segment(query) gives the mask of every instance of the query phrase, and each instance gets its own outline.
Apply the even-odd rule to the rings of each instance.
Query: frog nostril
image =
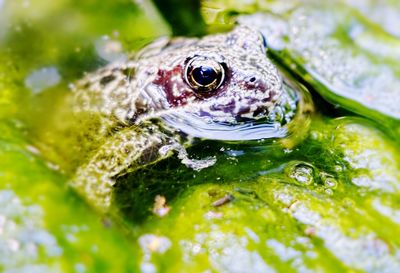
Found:
[[[105,76],[100,79],[100,83],[103,87],[104,86],[116,79],[115,75],[111,75],[113,74]]]
[[[254,83],[256,81],[256,77],[251,77],[249,80],[249,82]]]
[[[269,46],[268,45],[266,37],[262,34],[261,33],[262,41],[263,45],[265,49]]]

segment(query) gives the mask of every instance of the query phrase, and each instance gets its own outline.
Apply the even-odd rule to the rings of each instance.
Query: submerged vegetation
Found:
[[[86,1],[80,2],[65,0],[48,3],[42,0],[18,1],[0,1],[0,271],[7,272],[351,272],[400,272],[400,240],[397,236],[400,224],[400,153],[399,149],[400,117],[398,105],[400,101],[399,43],[400,7],[396,1],[337,1],[324,5],[316,1],[194,1],[186,6],[185,1]],[[115,213],[111,218],[98,214],[67,185],[73,169],[84,160],[74,147],[80,146],[56,131],[70,121],[69,111],[63,111],[72,84],[86,73],[113,61],[123,59],[157,37],[174,34],[193,36],[230,29],[236,21],[260,30],[266,38],[269,47],[268,54],[284,72],[311,91],[316,109],[308,132],[302,141],[293,145],[274,140],[249,144],[203,141],[187,151],[195,158],[215,157],[217,164],[199,171],[190,170],[174,156],[119,179],[115,189]],[[74,134],[85,130],[76,125]]]

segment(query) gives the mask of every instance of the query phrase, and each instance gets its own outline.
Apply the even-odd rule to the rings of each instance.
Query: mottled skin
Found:
[[[257,32],[245,27],[238,27],[229,33],[209,36],[200,39],[192,38],[161,39],[146,47],[133,58],[123,63],[115,63],[88,75],[74,86],[74,111],[78,116],[84,112],[101,119],[95,133],[105,140],[86,164],[78,170],[71,184],[98,209],[105,211],[109,208],[112,196],[112,188],[117,177],[164,158],[176,151],[184,164],[195,169],[200,169],[213,164],[212,160],[197,161],[189,159],[184,147],[191,143],[192,137],[203,138],[210,138],[209,132],[200,128],[204,125],[231,129],[250,122],[265,121],[281,128],[292,119],[296,110],[297,96],[283,81],[279,72],[266,56],[262,36]],[[187,80],[187,64],[194,58],[209,60],[223,68],[224,76],[220,84],[211,90],[196,90]],[[238,134],[226,135],[217,133],[212,138],[226,140],[238,140]],[[247,133],[246,139],[258,138]],[[195,119],[196,125],[186,121]]]

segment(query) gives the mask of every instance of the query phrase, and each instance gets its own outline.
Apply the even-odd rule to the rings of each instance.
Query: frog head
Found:
[[[138,56],[139,67],[148,67],[137,74],[138,79],[149,79],[148,75],[153,75],[150,79],[143,82],[138,102],[145,108],[148,115],[157,114],[168,123],[191,135],[214,139],[223,139],[228,140],[261,138],[258,134],[251,135],[249,131],[243,130],[248,127],[261,128],[254,126],[258,121],[266,118],[280,102],[284,90],[281,76],[276,68],[267,57],[265,40],[261,34],[246,27],[238,26],[232,31],[225,34],[210,35],[202,38],[161,40],[143,50]],[[246,137],[242,134],[235,134],[239,131],[246,131]]]

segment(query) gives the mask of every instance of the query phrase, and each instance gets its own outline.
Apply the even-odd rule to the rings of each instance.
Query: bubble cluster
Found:
[[[389,64],[400,55],[398,47],[398,41],[390,43],[378,37],[361,21],[348,10],[340,9],[331,9],[328,4],[328,8],[315,7],[311,6],[296,8],[288,14],[288,20],[283,20],[278,16],[265,13],[240,16],[238,21],[242,24],[258,28],[267,39],[271,49],[278,50],[287,49],[295,59],[299,60],[313,79],[327,87],[327,90],[320,90],[325,96],[337,96],[348,100],[343,102],[349,105],[350,101],[354,101],[368,108],[397,119],[400,118],[400,110],[398,106],[400,102],[399,92],[400,88],[400,80],[397,76],[396,65]],[[380,55],[382,60],[373,59],[370,55]],[[391,57],[390,62],[385,62],[384,57]],[[343,39],[351,41],[351,45],[344,43]],[[365,12],[369,14],[374,12],[370,10]]]
[[[49,258],[61,256],[63,251],[52,234],[51,234],[44,229],[43,217],[44,217],[42,209],[38,206],[34,205],[25,205],[12,190],[2,190],[0,193],[0,264],[5,272],[59,272],[59,270],[51,265]]]
[[[194,257],[208,252],[210,262],[213,268],[218,272],[228,272],[237,273],[241,272],[268,273],[272,273],[276,271],[266,264],[261,255],[256,251],[248,250],[249,240],[246,236],[238,236],[234,234],[221,231],[217,225],[213,225],[211,231],[207,233],[198,233],[193,240],[184,240],[180,241],[180,245],[183,251],[184,255],[183,259],[187,262],[190,262]]]
[[[396,254],[391,253],[389,246],[383,241],[379,239],[377,235],[372,232],[362,232],[356,235],[350,235],[334,224],[329,222],[319,213],[310,208],[304,203],[299,202],[296,206],[292,208],[290,212],[295,219],[302,223],[310,226],[313,230],[312,234],[322,240],[326,248],[341,261],[348,266],[367,272],[398,272],[400,269],[400,263]]]

